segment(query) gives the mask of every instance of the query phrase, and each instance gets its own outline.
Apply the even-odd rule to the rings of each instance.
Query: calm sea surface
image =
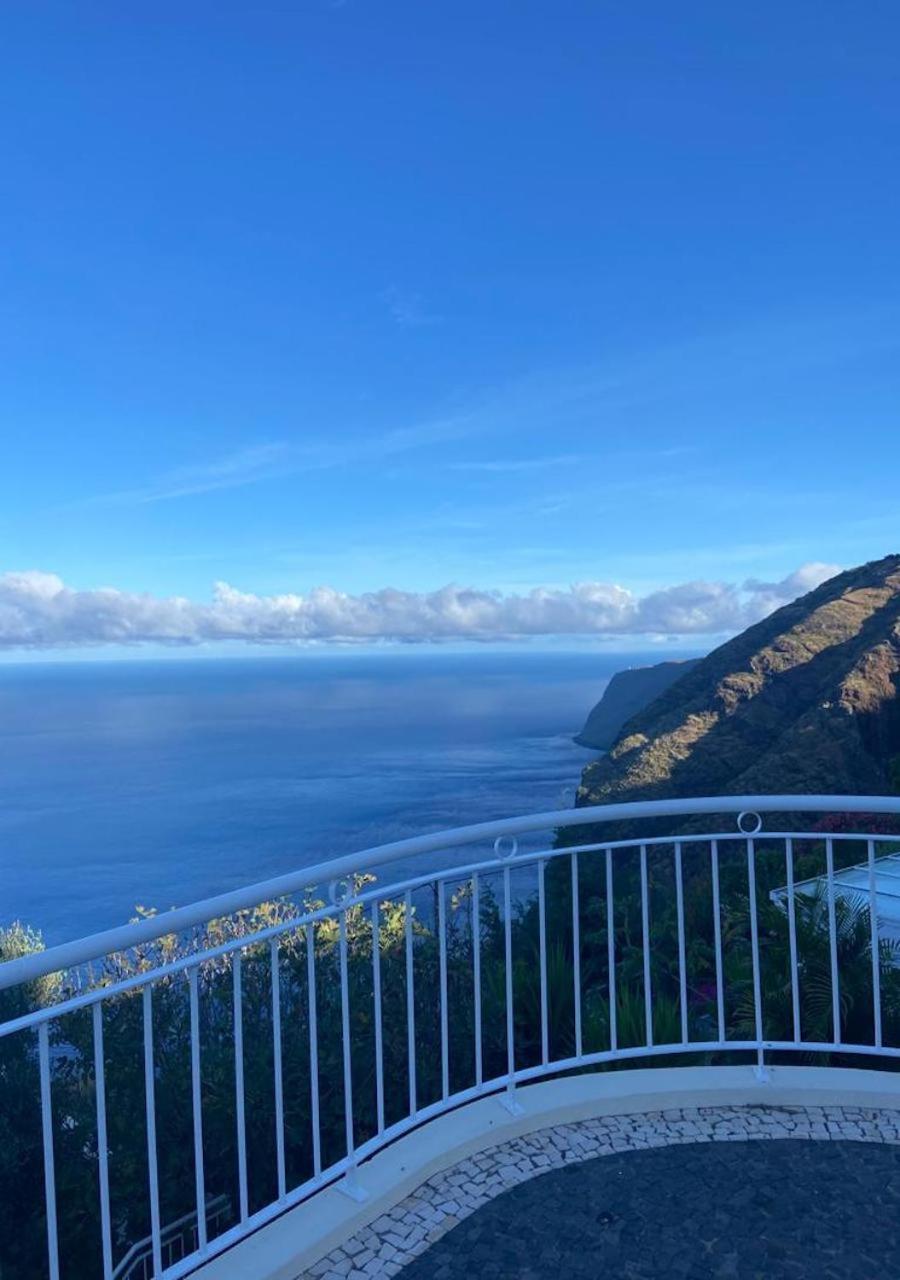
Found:
[[[137,903],[165,909],[361,847],[459,824],[570,805],[581,769],[592,754],[570,741],[613,672],[642,659],[619,655],[429,655],[359,657],[56,664],[0,667],[0,924],[19,918],[41,929],[50,943],[125,922]]]

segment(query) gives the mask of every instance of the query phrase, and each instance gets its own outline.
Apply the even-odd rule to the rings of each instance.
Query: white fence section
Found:
[[[353,1197],[359,1164],[404,1133],[466,1102],[491,1094],[512,1111],[523,1083],[568,1072],[678,1061],[713,1064],[753,1061],[761,1078],[772,1060],[900,1067],[900,976],[892,939],[879,936],[877,864],[900,848],[900,798],[779,796],[722,798],[584,808],[462,828],[373,849],[0,965],[0,1079],[13,1135],[25,1134],[15,1183],[40,1218],[40,1249],[0,1208],[0,1273],[10,1277],[175,1279],[336,1180]],[[851,865],[866,869],[856,899],[835,891],[835,878]]]

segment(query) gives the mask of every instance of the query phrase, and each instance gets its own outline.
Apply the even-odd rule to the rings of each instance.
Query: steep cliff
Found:
[[[667,661],[644,667],[630,668],[617,673],[612,677],[601,699],[591,710],[583,728],[574,740],[581,745],[607,751],[615,742],[624,724],[648,705],[696,665],[699,658],[680,661]]]
[[[766,793],[894,793],[900,790],[900,558],[893,555],[840,574],[713,651],[623,725],[610,753],[585,768],[577,802],[589,804],[683,796]]]

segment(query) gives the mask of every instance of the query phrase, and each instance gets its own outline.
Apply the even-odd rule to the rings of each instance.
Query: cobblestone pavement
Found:
[[[845,1141],[797,1143],[784,1140],[740,1144],[695,1144],[654,1151],[639,1151],[567,1166],[503,1194],[456,1227],[401,1273],[401,1280],[555,1280],[559,1277],[605,1277],[626,1280],[723,1277],[771,1280],[775,1277],[854,1277],[863,1280],[897,1276],[900,1265],[900,1149]]]
[[[607,1280],[699,1280],[703,1278],[845,1280],[892,1280],[900,1275],[900,1114],[894,1111],[840,1108],[696,1108],[604,1118],[550,1128],[498,1145],[439,1173],[297,1279],[354,1280],[401,1275],[401,1280],[548,1280],[603,1277]]]

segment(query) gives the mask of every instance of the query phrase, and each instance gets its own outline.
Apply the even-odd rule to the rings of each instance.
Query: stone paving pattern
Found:
[[[440,1172],[297,1279],[360,1280],[403,1273],[402,1280],[552,1280],[558,1277],[644,1280],[648,1278],[748,1280],[808,1277],[812,1280],[870,1280],[900,1276],[900,1112],[840,1107],[739,1107],[686,1109],[600,1118],[546,1129],[499,1145]]]

